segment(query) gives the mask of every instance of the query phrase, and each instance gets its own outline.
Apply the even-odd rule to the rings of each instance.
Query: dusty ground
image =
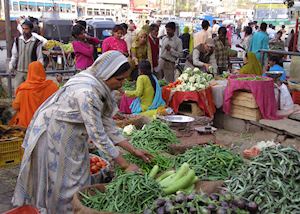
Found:
[[[241,153],[244,149],[249,148],[254,145],[258,142],[264,140],[273,140],[277,138],[277,140],[282,141],[282,144],[288,146],[295,146],[300,152],[300,141],[293,139],[285,139],[281,136],[278,137],[276,133],[271,132],[267,131],[257,131],[254,133],[240,133],[228,131],[221,129],[216,132],[216,138],[217,142],[226,146],[230,147],[238,153]],[[13,193],[17,176],[18,176],[19,166],[7,169],[0,169],[0,213],[9,210],[11,207],[10,203]]]

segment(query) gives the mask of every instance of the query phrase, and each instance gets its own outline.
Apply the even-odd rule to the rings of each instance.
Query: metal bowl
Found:
[[[192,117],[181,115],[169,115],[165,116],[160,116],[159,118],[168,122],[175,123],[190,123],[194,121],[195,119]]]
[[[266,72],[266,75],[271,78],[276,78],[274,79],[279,78],[282,76],[282,71],[270,71]]]

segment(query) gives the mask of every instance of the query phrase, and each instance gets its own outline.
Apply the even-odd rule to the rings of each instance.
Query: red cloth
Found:
[[[135,98],[127,97],[124,93],[121,98],[121,100],[119,106],[119,111],[122,113],[131,114],[130,104],[131,106],[131,104]]]
[[[182,103],[185,101],[193,101],[197,103],[200,109],[202,109],[205,113],[205,115],[209,117],[213,117],[216,110],[213,100],[212,92],[212,88],[210,87],[206,89],[199,91],[191,91],[185,92],[177,91],[172,94],[171,95],[172,91],[170,89],[165,86],[162,91],[162,96],[165,101],[167,105],[173,109],[175,113],[177,113],[180,105]]]
[[[225,90],[223,110],[226,114],[229,114],[231,110],[231,98],[233,95],[234,91],[239,90],[250,90],[253,95],[259,108],[263,118],[266,119],[271,119],[273,120],[280,119],[280,117],[276,115],[277,109],[277,105],[275,97],[274,88],[274,84],[273,79],[265,77],[267,80],[256,81],[242,80],[236,80],[236,78],[243,77],[251,77],[251,76],[255,77],[255,75],[237,75],[228,77],[228,84]]]
[[[157,38],[151,38],[151,36],[149,36],[149,42],[151,50],[152,62],[152,67],[154,68],[158,66],[159,49],[159,39]]]

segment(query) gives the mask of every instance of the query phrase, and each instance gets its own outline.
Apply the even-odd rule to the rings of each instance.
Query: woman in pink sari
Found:
[[[118,51],[122,53],[127,57],[129,55],[127,45],[124,39],[122,39],[122,38],[124,34],[124,28],[120,25],[115,25],[115,27],[113,29],[113,35],[105,39],[104,40],[102,44],[102,53],[112,50],[114,50]]]

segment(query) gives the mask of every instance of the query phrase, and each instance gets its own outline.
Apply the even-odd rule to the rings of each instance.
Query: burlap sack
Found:
[[[202,192],[208,194],[216,193],[220,193],[222,187],[224,183],[225,182],[221,180],[219,181],[197,181],[195,189],[197,193],[198,193]]]
[[[105,190],[105,185],[103,184],[95,184],[97,185],[92,185],[84,187],[74,194],[72,202],[74,214],[114,214],[110,212],[98,211],[94,210],[85,206],[81,203],[82,196],[78,193],[81,192],[85,194],[87,194],[88,193],[92,195],[96,193],[95,190],[96,189],[102,192],[106,191]]]
[[[199,135],[196,131],[192,136],[188,137],[181,137],[180,139],[181,143],[177,144],[173,144],[169,145],[169,149],[170,153],[175,155],[178,154],[184,153],[187,150],[192,148],[193,147],[205,144],[214,143],[216,142],[216,136],[211,134],[205,135]]]
[[[120,128],[124,128],[126,126],[131,124],[135,126],[137,129],[141,129],[143,126],[144,125],[150,122],[150,119],[144,116],[140,115],[126,115],[124,119],[122,120],[115,120],[116,125]]]

